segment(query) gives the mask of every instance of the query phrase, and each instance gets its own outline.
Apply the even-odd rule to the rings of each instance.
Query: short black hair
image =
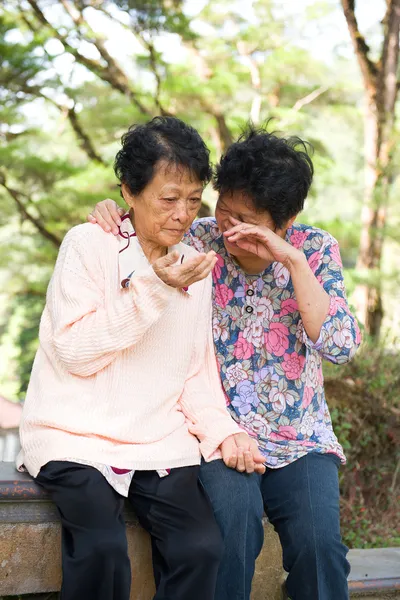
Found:
[[[158,116],[144,124],[136,124],[131,126],[121,139],[122,147],[117,154],[114,163],[114,171],[120,182],[128,186],[130,192],[134,195],[140,194],[153,178],[155,169],[158,163],[164,161],[169,165],[173,165],[187,170],[205,186],[210,180],[212,175],[209,157],[209,151],[201,137],[195,129],[178,118],[167,116]]]
[[[268,132],[265,126],[257,129],[250,124],[235,143],[230,146],[217,165],[214,180],[214,187],[220,194],[231,193],[241,191],[249,197],[257,210],[261,212],[266,210],[270,214],[275,226],[279,229],[283,227],[287,221],[302,210],[312,181],[314,171],[309,152],[311,145],[297,137],[284,138]]]

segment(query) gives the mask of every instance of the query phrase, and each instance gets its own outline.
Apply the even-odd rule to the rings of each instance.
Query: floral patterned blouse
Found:
[[[286,232],[286,241],[304,252],[312,270],[331,298],[329,312],[322,326],[319,338],[314,344],[308,337],[301,320],[289,271],[280,263],[274,262],[260,275],[248,275],[243,272],[225,248],[222,236],[213,217],[196,220],[184,241],[202,251],[214,250],[219,256],[213,274],[213,330],[216,353],[228,407],[234,419],[252,436],[257,438],[268,467],[277,468],[288,464],[310,452],[335,453],[345,463],[343,451],[333,431],[329,411],[325,398],[321,361],[325,359],[337,364],[345,363],[353,357],[361,340],[359,327],[347,304],[343,280],[341,259],[337,241],[328,233],[320,229],[300,224],[296,224]]]

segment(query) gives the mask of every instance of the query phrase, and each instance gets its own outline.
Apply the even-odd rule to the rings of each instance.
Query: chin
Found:
[[[183,238],[184,234],[180,233],[179,234],[175,234],[171,233],[167,233],[163,234],[162,239],[161,241],[162,245],[169,246],[175,245],[179,243]]]

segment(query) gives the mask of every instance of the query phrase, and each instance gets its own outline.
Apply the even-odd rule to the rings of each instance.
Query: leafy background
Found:
[[[120,199],[111,165],[122,134],[133,122],[143,122],[157,114],[175,114],[198,128],[210,147],[215,161],[251,119],[260,124],[270,119],[269,129],[302,136],[313,144],[316,177],[302,220],[326,228],[340,241],[350,296],[363,277],[356,265],[360,247],[361,211],[364,198],[364,141],[365,89],[339,0],[242,0],[238,1],[118,0],[23,0],[17,3],[5,0],[0,8],[0,278],[0,393],[15,401],[23,400],[37,343],[38,325],[47,287],[62,236],[72,226],[84,220],[96,202],[106,197]],[[399,400],[400,270],[398,261],[400,216],[397,142],[399,132],[395,123],[392,133],[393,142],[383,253],[380,268],[370,276],[378,279],[382,290],[384,317],[380,339],[369,342],[369,335],[355,362],[343,368],[326,367],[327,392],[335,427],[350,460],[341,475],[343,533],[352,548],[400,544],[393,524],[399,521]],[[357,15],[360,28],[368,40],[371,60],[378,60],[382,45],[385,1],[358,4]],[[204,196],[212,211],[216,197],[210,187]]]

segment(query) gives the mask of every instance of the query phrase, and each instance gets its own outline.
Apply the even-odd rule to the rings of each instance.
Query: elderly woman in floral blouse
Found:
[[[250,129],[225,153],[217,169],[213,185],[219,194],[215,217],[195,221],[185,242],[202,251],[214,250],[219,257],[213,272],[213,320],[215,349],[230,412],[239,424],[251,435],[257,438],[267,469],[264,475],[239,473],[229,470],[220,460],[202,465],[201,480],[210,498],[224,538],[225,552],[219,573],[215,600],[249,600],[255,561],[263,542],[262,515],[264,509],[279,535],[283,550],[283,563],[288,574],[286,586],[292,600],[344,600],[348,599],[347,578],[349,567],[340,534],[338,468],[346,459],[334,433],[324,393],[322,358],[341,365],[351,359],[360,343],[360,330],[347,305],[338,243],[330,234],[317,228],[297,223],[297,216],[303,208],[313,177],[313,166],[304,143],[297,139],[282,139],[265,131]],[[99,204],[90,218],[115,233],[119,218],[117,205],[108,199]],[[233,465],[244,471],[243,454],[239,449]]]

